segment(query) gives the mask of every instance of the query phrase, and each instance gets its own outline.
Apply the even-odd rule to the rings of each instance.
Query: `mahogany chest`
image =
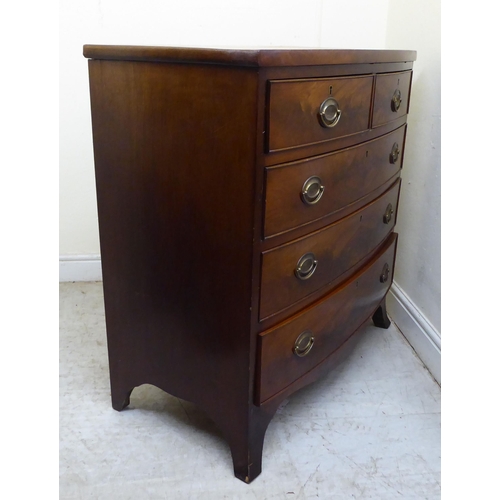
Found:
[[[414,52],[386,50],[242,50],[86,45],[83,52],[89,63],[94,153],[112,404],[117,411],[128,405],[132,389],[146,382],[200,406],[220,428],[231,449],[236,477],[248,483],[259,475],[265,431],[280,403],[293,392],[315,380],[337,363],[356,339],[356,334],[369,322],[388,328],[384,299],[392,281],[397,240],[395,229]]]

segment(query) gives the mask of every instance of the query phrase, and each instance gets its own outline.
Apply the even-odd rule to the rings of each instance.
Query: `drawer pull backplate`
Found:
[[[398,112],[399,109],[401,105],[402,100],[401,95],[401,91],[398,89],[396,89],[392,97],[391,104],[391,108],[393,112]]]
[[[391,164],[395,164],[397,161],[399,157],[400,152],[398,143],[394,143],[391,151],[390,158],[390,162]]]
[[[310,330],[306,330],[299,335],[296,340],[294,346],[293,350],[294,354],[299,357],[303,357],[307,355],[311,350],[313,346],[314,342],[314,337]]]
[[[317,203],[321,198],[324,192],[324,187],[320,178],[316,176],[314,176],[307,179],[303,185],[301,193],[301,198],[304,203],[308,205],[312,205]]]
[[[386,209],[386,211],[383,217],[383,220],[384,224],[389,224],[390,220],[391,221],[394,211],[393,207],[391,203],[389,203]]]
[[[339,106],[338,102],[333,98],[329,97],[323,101],[320,107],[319,113],[320,121],[321,125],[325,127],[331,128],[335,126],[339,123],[342,113]]]
[[[382,283],[386,283],[389,277],[390,269],[387,263],[385,263],[383,269],[382,273],[380,277],[380,282]]]
[[[296,266],[295,273],[296,277],[301,280],[306,280],[310,278],[314,273],[317,267],[318,262],[315,257],[314,253],[306,253],[299,259]]]

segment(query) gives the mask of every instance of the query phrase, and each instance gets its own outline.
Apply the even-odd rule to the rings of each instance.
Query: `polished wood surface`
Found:
[[[271,330],[260,334],[260,372],[258,400],[262,403],[303,375],[334,351],[363,323],[372,315],[374,310],[386,294],[391,283],[395,255],[396,235],[393,234],[378,256],[366,267],[362,269],[336,290],[318,303],[295,317]],[[293,353],[294,344],[298,336],[305,331],[310,331],[314,337],[314,343],[309,353],[302,358]],[[381,282],[380,276],[386,263],[390,266],[390,275],[386,282]],[[358,300],[361,295],[363,300]]]
[[[345,136],[368,129],[373,76],[358,76],[360,77],[310,80],[274,81],[270,83],[269,97],[268,151],[274,151],[326,141]],[[322,103],[329,97],[334,98],[338,103],[342,112],[340,119],[337,125],[332,128],[322,126],[318,118],[318,111]]]
[[[250,372],[240,368],[248,365],[250,357],[250,313],[254,196],[253,192],[257,74],[248,70],[233,71],[224,67],[179,65],[175,67],[152,63],[90,61],[89,65],[100,236],[112,399],[114,408],[122,410],[132,389],[144,383],[151,383],[172,394],[200,405],[219,426],[233,449],[236,472],[244,477],[258,474],[260,462],[257,456],[249,473],[248,456],[253,454],[254,444],[248,441],[250,428],[258,425],[256,419],[250,422]],[[238,108],[239,118],[236,122],[228,119]]]
[[[119,411],[129,404],[132,389],[146,382],[200,406],[218,426],[230,446],[235,476],[248,483],[261,473],[263,443],[267,426],[284,397],[316,379],[347,354],[363,324],[372,319],[383,328],[384,297],[367,289],[348,294],[354,321],[344,321],[340,336],[329,337],[326,325],[319,338],[329,351],[307,371],[293,374],[289,367],[280,373],[280,363],[289,338],[271,342],[270,332],[279,332],[346,288],[355,275],[367,275],[383,252],[396,242],[392,232],[396,213],[387,224],[381,222],[389,199],[397,207],[401,161],[386,165],[393,137],[404,144],[406,114],[373,128],[373,84],[379,75],[411,71],[414,51],[252,50],[226,50],[162,47],[84,46],[89,65],[93,137],[112,406]],[[292,124],[271,110],[274,88],[307,88],[343,81],[336,96],[354,104],[343,108],[345,123],[363,121],[362,130],[340,137],[311,142],[310,125],[320,129],[316,110],[301,111],[308,98],[304,90],[285,91],[285,101],[292,104]],[[289,192],[298,199],[303,176],[318,170],[328,183],[324,201],[304,217],[288,199]],[[316,276],[325,281],[305,283],[305,295],[281,277],[292,274],[302,251],[316,250],[321,258]],[[265,150],[274,130],[277,141],[307,141],[275,152]],[[323,310],[324,321],[332,320],[331,313]],[[389,289],[392,272],[381,288]],[[270,341],[275,350],[261,350]],[[293,247],[294,257],[282,257]]]
[[[267,168],[266,173],[266,188],[264,236],[268,237],[281,233],[331,214],[365,197],[365,203],[371,201],[367,195],[386,182],[400,171],[403,151],[405,128],[404,126],[395,131],[379,138],[348,149],[299,161]],[[316,176],[321,179],[324,191],[319,201],[311,205],[306,204],[301,198],[302,187],[307,179]],[[394,144],[398,145],[400,152],[398,158],[391,162],[391,154]]]
[[[409,50],[386,50],[332,49],[262,48],[213,48],[152,46],[114,45],[106,45],[88,44],[83,46],[83,55],[88,58],[110,60],[144,61],[157,62],[179,62],[225,64],[240,66],[270,67],[291,66],[304,66],[323,65],[412,62],[416,60],[416,52]]]
[[[373,128],[392,121],[408,113],[409,107],[409,100],[412,71],[390,74],[384,75],[377,75],[375,82],[374,108],[373,115]],[[401,103],[399,109],[395,111],[390,104],[395,91],[401,92]]]
[[[304,145],[294,148],[276,151],[268,152],[263,156],[263,162],[264,166],[268,167],[299,160],[340,150],[345,148],[352,147],[364,142],[369,141],[386,134],[406,124],[406,114],[397,119],[380,126],[350,135],[336,138],[323,142]],[[264,128],[261,134],[265,134]]]
[[[264,253],[262,259],[260,318],[264,319],[291,305],[332,281],[344,273],[349,272],[369,252],[379,246],[392,230],[395,223],[394,214],[388,223],[384,223],[384,215],[390,203],[396,212],[398,201],[400,184],[398,180],[391,189],[368,205],[335,223],[315,233]],[[308,280],[301,280],[295,276],[294,271],[301,256],[312,252],[317,260],[316,270]]]

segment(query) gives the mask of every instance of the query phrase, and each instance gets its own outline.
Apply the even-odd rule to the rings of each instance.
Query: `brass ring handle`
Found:
[[[298,279],[302,280],[306,280],[310,278],[314,273],[317,267],[318,262],[315,257],[314,253],[305,253],[298,261],[295,270],[295,274]]]
[[[390,270],[388,264],[386,263],[385,262],[382,273],[380,276],[380,282],[382,283],[386,283],[389,277]]]
[[[392,205],[392,204],[389,203],[386,209],[386,211],[383,217],[383,220],[384,224],[388,224],[391,220],[394,212]]]
[[[341,117],[342,112],[337,101],[330,97],[325,99],[321,105],[319,110],[320,124],[325,127],[331,128],[337,125]]]
[[[399,110],[402,101],[401,92],[399,89],[396,89],[392,97],[391,102],[391,108],[393,112],[397,112]]]
[[[397,161],[399,157],[400,152],[398,143],[394,143],[390,154],[390,162],[391,164],[395,164]]]
[[[294,354],[299,357],[303,357],[307,355],[311,350],[314,344],[314,337],[310,330],[306,330],[299,335],[295,341],[293,350]]]
[[[320,178],[316,176],[314,176],[307,179],[302,186],[301,197],[302,200],[305,204],[310,205],[316,204],[321,198],[324,192],[324,187]]]

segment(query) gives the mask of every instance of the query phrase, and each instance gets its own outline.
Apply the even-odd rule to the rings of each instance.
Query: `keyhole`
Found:
[[[363,217],[364,216],[360,215],[360,219],[359,219],[361,223]]]
[[[368,149],[366,152],[366,157],[368,157]]]
[[[399,86],[400,80],[399,78],[398,81],[397,85]]]
[[[333,88],[331,85],[329,88],[329,93],[331,96]]]

